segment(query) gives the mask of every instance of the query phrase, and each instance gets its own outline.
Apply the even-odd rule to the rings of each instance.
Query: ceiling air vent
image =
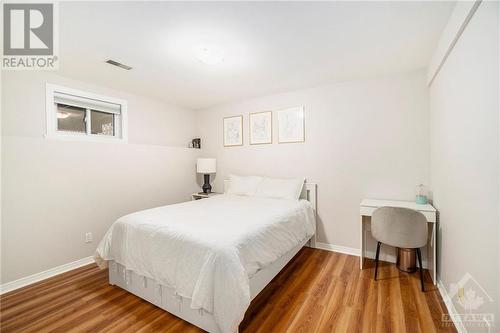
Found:
[[[105,61],[105,62],[111,65],[116,66],[123,69],[127,70],[131,70],[132,68],[132,67],[121,63],[110,59],[109,59]]]

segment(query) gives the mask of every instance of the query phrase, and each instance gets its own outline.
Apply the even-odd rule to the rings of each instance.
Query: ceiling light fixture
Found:
[[[212,66],[218,65],[224,62],[224,53],[218,46],[214,45],[200,45],[195,48],[195,55],[198,60],[207,65]]]

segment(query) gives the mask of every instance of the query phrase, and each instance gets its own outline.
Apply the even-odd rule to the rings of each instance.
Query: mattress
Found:
[[[97,248],[95,255],[96,262],[103,268],[108,260],[113,260],[138,274],[155,280],[173,289],[177,295],[189,300],[191,309],[202,309],[212,314],[222,332],[235,332],[251,301],[249,279],[261,269],[266,267],[296,246],[314,234],[315,217],[312,204],[305,200],[288,200],[237,196],[225,194],[211,198],[155,208],[130,214],[118,219],[110,228]]]

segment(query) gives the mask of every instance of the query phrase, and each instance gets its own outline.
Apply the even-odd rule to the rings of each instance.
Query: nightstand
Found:
[[[197,200],[206,198],[210,198],[219,195],[221,195],[221,193],[212,192],[207,194],[203,193],[200,193],[196,192],[191,195],[192,196],[192,200]]]

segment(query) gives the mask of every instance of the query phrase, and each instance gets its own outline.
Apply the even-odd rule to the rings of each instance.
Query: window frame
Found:
[[[127,101],[125,100],[96,94],[80,90],[47,83],[46,86],[46,133],[44,137],[49,138],[100,142],[109,142],[128,143]],[[114,117],[114,130],[117,134],[113,136],[91,134],[91,116],[90,114],[92,109],[86,108],[86,132],[83,133],[58,131],[57,126],[58,119],[57,116],[57,106],[55,100],[56,93],[66,94],[88,99],[96,100],[109,103],[120,105],[120,114]],[[100,112],[104,111],[94,110]]]

